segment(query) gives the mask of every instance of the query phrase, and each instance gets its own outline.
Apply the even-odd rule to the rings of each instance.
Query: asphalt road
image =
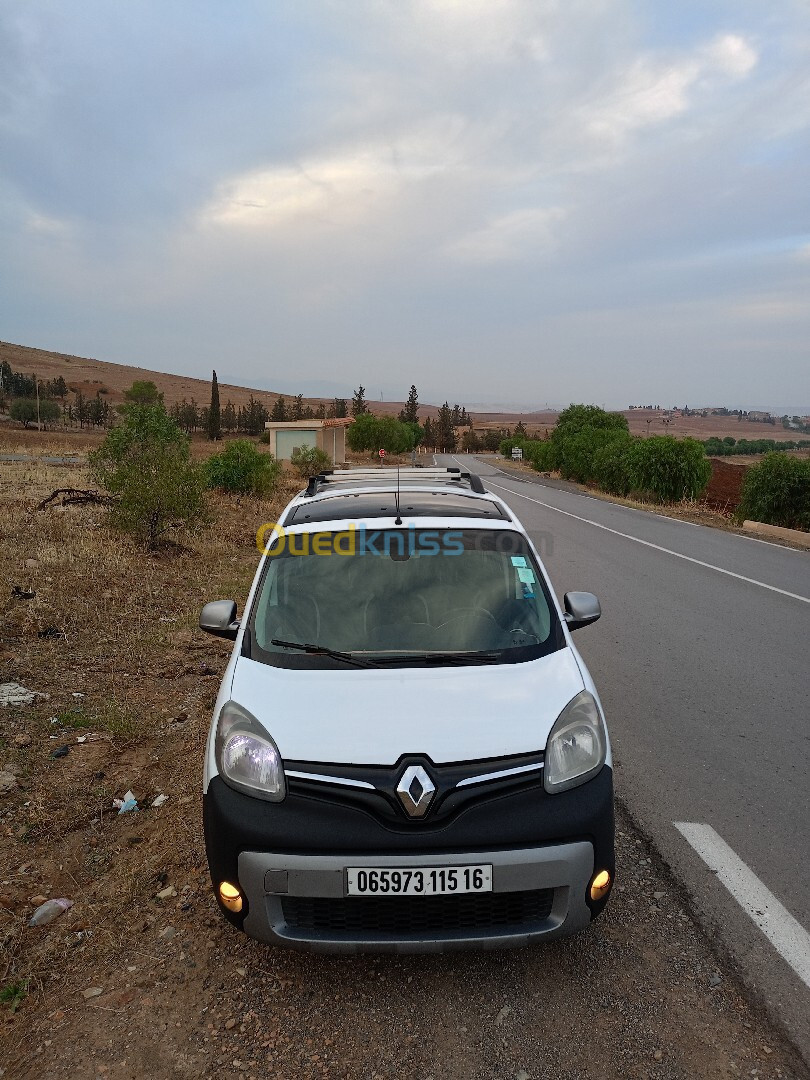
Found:
[[[514,509],[538,548],[560,599],[570,589],[597,593],[604,609],[601,622],[577,633],[577,643],[600,690],[613,741],[617,794],[692,895],[695,909],[717,944],[773,1018],[781,1023],[810,1061],[810,938],[810,706],[810,554],[661,516],[544,485],[541,478],[521,478],[461,454],[436,461],[471,468]],[[708,865],[674,823],[698,823],[710,838],[717,834],[745,866],[719,869],[710,855]],[[760,883],[779,901],[759,894]]]

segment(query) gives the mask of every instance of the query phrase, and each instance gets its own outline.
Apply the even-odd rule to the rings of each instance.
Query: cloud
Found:
[[[477,263],[502,262],[529,255],[540,256],[547,254],[556,246],[558,228],[566,218],[566,211],[560,207],[521,209],[496,217],[481,228],[462,237],[446,249],[448,255],[459,260]]]
[[[275,230],[293,224],[316,221],[326,225],[354,225],[384,210],[405,188],[461,167],[452,145],[465,125],[461,117],[442,116],[431,119],[420,128],[396,137],[287,165],[253,170],[221,183],[213,199],[201,210],[200,223],[245,228]]]
[[[115,12],[102,0],[88,0],[68,15],[50,0],[7,0],[0,10],[0,245],[17,271],[0,292],[5,337],[57,349],[196,372],[227,355],[232,377],[272,385],[274,372],[309,382],[417,383],[424,399],[457,393],[479,401],[501,394],[502,372],[492,358],[507,356],[527,396],[565,402],[567,391],[617,403],[638,398],[634,386],[664,368],[698,401],[702,380],[727,378],[763,401],[772,391],[787,400],[806,326],[794,307],[806,283],[808,159],[810,14],[800,5],[671,5],[665,14],[633,0],[423,0],[248,4],[238,8],[152,0]]]

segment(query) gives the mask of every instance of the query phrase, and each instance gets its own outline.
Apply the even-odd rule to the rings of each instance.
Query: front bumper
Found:
[[[388,858],[349,855],[300,856],[245,852],[239,856],[239,881],[250,907],[242,927],[251,936],[274,944],[325,952],[435,952],[463,948],[499,948],[526,945],[535,940],[576,932],[591,923],[591,913],[584,899],[593,869],[593,848],[586,842],[531,849],[503,851],[477,851],[456,855]],[[472,863],[493,865],[493,892],[477,894],[362,898],[344,896],[347,865],[399,867],[461,866]]]
[[[239,915],[222,909],[226,918],[255,938],[284,946],[327,952],[396,952],[513,947],[582,930],[602,910],[608,897],[592,902],[588,887],[595,872],[605,869],[614,874],[612,771],[607,767],[583,786],[549,797],[537,783],[495,798],[484,798],[442,824],[392,827],[360,807],[304,795],[288,795],[282,803],[268,803],[234,791],[218,777],[212,780],[204,800],[206,847],[215,892],[222,880],[238,883],[245,899]],[[346,897],[346,868],[350,866],[398,867],[472,865],[493,865],[493,892],[433,897]]]

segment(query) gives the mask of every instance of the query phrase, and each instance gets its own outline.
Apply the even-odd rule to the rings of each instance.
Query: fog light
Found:
[[[610,873],[606,870],[602,870],[593,877],[590,887],[590,894],[591,900],[596,901],[602,899],[607,893],[611,887],[612,881]]]
[[[232,912],[238,913],[242,910],[243,900],[241,893],[238,887],[224,880],[220,885],[219,890],[219,896],[221,901],[226,908]]]

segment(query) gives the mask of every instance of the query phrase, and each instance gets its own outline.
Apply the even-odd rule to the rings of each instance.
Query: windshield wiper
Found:
[[[376,661],[360,658],[349,653],[331,649],[323,646],[307,643],[292,642],[280,639],[273,638],[270,643],[276,646],[300,651],[310,654],[327,656],[355,666],[368,667],[374,667],[378,666]]]
[[[498,663],[501,654],[498,652],[482,651],[448,652],[418,652],[376,657],[375,662],[380,665],[387,664],[414,662],[429,664],[433,663],[443,665],[465,665],[481,663]]]

